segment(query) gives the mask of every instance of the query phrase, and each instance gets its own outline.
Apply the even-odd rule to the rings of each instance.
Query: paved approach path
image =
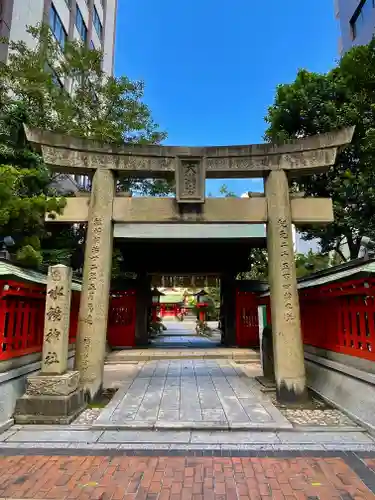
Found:
[[[104,500],[275,500],[293,500],[374,499],[374,475],[362,460],[355,455],[342,457],[324,458],[299,457],[291,459],[272,458],[180,457],[154,457],[68,456],[9,456],[0,459],[0,496],[15,499]]]
[[[160,349],[179,349],[184,348],[193,349],[213,349],[221,346],[221,334],[217,329],[217,322],[210,322],[209,326],[212,328],[212,337],[197,335],[195,330],[196,322],[189,319],[182,321],[183,322],[173,319],[169,319],[163,323],[168,329],[151,341],[151,348]]]
[[[217,322],[210,322],[210,327],[214,330],[211,337],[197,335],[195,331],[195,322],[188,320],[181,322],[171,319],[166,322],[167,329],[160,335],[153,339],[148,347],[139,349],[125,349],[112,351],[107,357],[106,364],[117,364],[150,360],[155,359],[238,359],[248,362],[259,361],[259,352],[251,349],[237,348],[228,348],[221,345],[221,334],[217,329]]]
[[[140,367],[128,366],[118,391],[93,425],[96,428],[106,429],[111,427],[124,429],[129,428],[147,429],[151,428],[170,429],[280,429],[293,427],[290,423],[272,403],[261,393],[259,383],[243,371],[241,367],[230,361],[224,360],[164,360],[146,362]]]

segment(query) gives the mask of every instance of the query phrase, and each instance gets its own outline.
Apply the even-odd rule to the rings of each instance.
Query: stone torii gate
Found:
[[[306,382],[298,296],[292,238],[292,224],[327,223],[333,220],[332,203],[330,199],[296,198],[290,195],[288,179],[299,176],[325,171],[335,163],[338,148],[350,143],[354,132],[351,128],[294,141],[280,146],[272,144],[211,147],[177,147],[153,145],[127,145],[118,147],[40,130],[26,128],[27,139],[42,153],[45,163],[55,171],[93,175],[90,201],[83,198],[70,198],[62,216],[57,217],[56,221],[69,222],[88,221],[88,225],[76,351],[76,369],[80,371],[81,382],[86,392],[93,398],[102,385],[110,286],[113,231],[113,223],[123,222],[184,223],[188,222],[256,223],[267,223],[267,238],[276,381],[278,398],[285,403],[298,403],[306,399]],[[115,196],[115,174],[145,178],[176,177],[176,199],[126,198]],[[205,178],[249,178],[263,177],[265,181],[265,197],[245,199],[205,199]]]

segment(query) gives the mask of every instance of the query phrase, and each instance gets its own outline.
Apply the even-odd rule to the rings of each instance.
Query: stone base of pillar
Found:
[[[70,424],[85,409],[86,405],[83,389],[79,387],[80,377],[78,371],[73,371],[60,375],[34,375],[27,377],[26,394],[17,400],[15,410],[14,419],[17,424]]]
[[[289,407],[297,407],[304,406],[309,401],[309,397],[306,385],[302,390],[298,388],[291,385],[288,386],[285,382],[276,382],[276,391],[277,401],[282,404]],[[301,381],[300,387],[303,386],[303,381]]]

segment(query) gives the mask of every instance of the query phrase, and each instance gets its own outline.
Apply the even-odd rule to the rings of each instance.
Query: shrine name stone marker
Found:
[[[83,390],[80,386],[80,371],[68,371],[68,356],[72,271],[69,267],[62,265],[49,266],[46,293],[46,306],[44,328],[42,363],[41,373],[27,377],[26,392],[24,396],[17,400],[14,420],[18,423],[54,423],[69,424],[85,407]]]

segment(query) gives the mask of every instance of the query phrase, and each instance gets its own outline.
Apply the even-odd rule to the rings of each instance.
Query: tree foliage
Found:
[[[329,268],[329,255],[313,252],[311,248],[307,254],[296,253],[295,258],[296,271],[297,279],[325,269]]]
[[[44,254],[46,262],[74,261],[78,267],[82,262],[83,253],[80,249],[86,227],[52,226],[47,234],[44,223],[45,210],[61,210],[64,203],[50,186],[55,177],[42,162],[41,157],[30,149],[25,138],[23,123],[30,126],[117,145],[128,143],[158,143],[166,137],[152,119],[150,110],[143,101],[144,84],[140,81],[132,81],[125,76],[115,77],[105,74],[101,67],[102,53],[96,50],[90,50],[78,42],[67,42],[62,50],[47,26],[28,28],[35,42],[31,47],[22,42],[5,41],[9,47],[9,59],[7,64],[0,63],[0,236],[10,235],[15,239],[18,262],[34,265],[40,263]],[[137,191],[142,194],[163,195],[170,193],[173,185],[161,180],[135,180],[122,179],[117,189]]]
[[[45,173],[43,169],[33,168],[16,168],[12,166],[0,165],[0,237],[12,236],[16,245],[15,249],[17,260],[26,265],[31,265],[35,263],[41,263],[40,240],[45,234],[44,215],[46,211],[60,212],[64,205],[65,200],[56,198],[48,198],[42,188],[45,181]]]
[[[274,104],[269,108],[266,120],[269,125],[265,135],[266,140],[280,143],[287,140],[304,137],[356,125],[354,140],[350,147],[339,153],[336,165],[326,173],[299,179],[295,187],[309,195],[333,197],[335,221],[326,228],[304,228],[304,237],[308,239],[319,238],[323,253],[339,248],[341,242],[346,239],[349,249],[351,258],[357,258],[362,235],[375,236],[375,222],[373,216],[375,209],[374,165],[375,155],[375,95],[374,91],[375,71],[375,39],[369,45],[355,47],[345,54],[334,69],[325,74],[314,73],[303,70],[298,71],[295,81],[290,84],[278,85]]]

